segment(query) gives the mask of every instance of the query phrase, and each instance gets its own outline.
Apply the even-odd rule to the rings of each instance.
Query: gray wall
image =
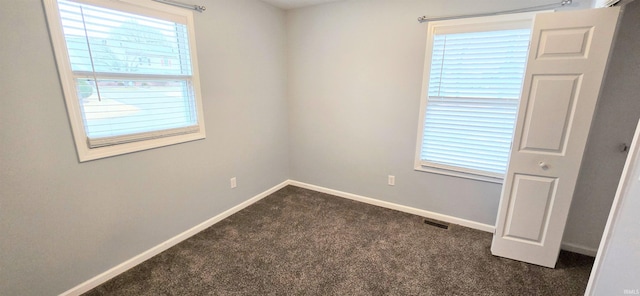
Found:
[[[624,143],[630,144],[640,115],[640,7],[640,1],[634,1],[625,7],[610,60],[609,68],[594,120],[581,171],[565,232],[564,241],[574,244],[588,246],[596,249],[600,241],[624,165],[628,153],[621,153],[618,149],[619,144]]]
[[[598,255],[590,283],[591,288],[588,295],[624,295],[637,294],[640,289],[640,251],[640,221],[637,214],[640,210],[640,152],[635,152],[635,161],[630,163],[626,177],[627,184],[616,203],[615,215],[610,222],[608,236],[604,246]],[[640,143],[636,143],[638,148]]]
[[[0,295],[52,295],[61,293],[242,202],[288,178],[288,153],[285,51],[285,16],[283,11],[254,0],[198,0],[209,8],[205,13],[196,14],[196,35],[207,137],[203,140],[83,163],[78,163],[41,2],[37,0],[7,1],[0,3],[0,91],[1,95],[0,120]],[[238,177],[238,188],[229,190],[229,177]]]
[[[199,0],[210,9],[195,17],[207,139],[79,164],[77,159],[46,26],[42,5],[40,0],[2,1],[0,12],[0,90],[1,96],[0,120],[0,295],[40,295],[61,293],[101,273],[289,178],[491,225],[495,223],[501,185],[414,171],[413,166],[426,31],[415,19],[422,14],[439,15],[472,13],[480,10],[473,0],[442,1],[392,0],[347,1],[285,12],[254,0]],[[640,101],[633,98],[638,79],[637,25],[620,34],[589,144],[564,241],[596,249],[606,219],[625,156],[614,150],[618,142],[628,142],[640,112]],[[531,0],[505,1],[483,1],[482,10],[507,9],[539,4]],[[396,187],[386,186],[386,175],[397,175]],[[238,177],[238,189],[229,189],[229,177]],[[589,7],[589,1],[577,1],[577,8]],[[632,35],[635,43],[625,44]]]
[[[616,189],[611,186],[614,177],[606,174],[620,176],[625,157],[615,152],[615,144],[619,142],[630,143],[635,125],[640,117],[640,50],[640,1],[633,1],[625,7],[602,97],[602,103],[596,117],[596,124],[600,121],[606,122],[593,128],[586,157],[592,156],[584,163],[581,179],[582,189],[575,194],[570,220],[572,226],[582,225],[582,231],[601,233],[604,226],[603,215],[594,215],[590,213],[600,213],[609,208]],[[594,271],[599,272],[590,280],[591,295],[625,295],[625,289],[636,291],[640,289],[640,239],[640,221],[637,216],[640,211],[640,156],[631,165],[627,179],[629,186],[617,206],[618,215],[610,224],[608,245],[600,251]],[[578,232],[581,228],[575,227],[576,231],[567,232],[564,239],[569,239],[569,235]]]
[[[426,24],[418,24],[416,18],[424,14],[431,16],[468,14],[481,10],[475,1],[408,1],[369,0],[341,2],[290,11],[287,15],[288,37],[289,105],[290,111],[291,179],[487,224],[494,226],[502,185],[417,171],[413,169],[426,37]],[[638,100],[629,96],[621,98],[607,97],[600,106],[580,183],[564,242],[585,249],[597,249],[625,156],[615,150],[617,143],[627,141],[635,123],[629,119],[637,116]],[[482,1],[482,11],[502,10],[537,5],[538,1],[509,1],[507,8],[506,1]],[[574,9],[590,8],[590,1],[575,1]],[[606,89],[616,88],[614,80],[626,78],[613,74]],[[396,187],[387,186],[387,175],[396,175]]]
[[[373,0],[343,2],[295,10],[288,13],[289,89],[291,157],[291,177],[296,180],[492,225],[495,221],[502,185],[417,171],[413,169],[418,121],[418,115],[426,39],[426,24],[418,24],[416,18],[424,14],[436,16],[474,13],[479,9],[469,1],[394,1]],[[507,9],[535,5],[535,1],[510,1],[508,8],[504,1],[483,1],[482,8],[487,11]],[[396,176],[396,187],[387,186],[388,174]],[[579,3],[587,7],[590,3]]]

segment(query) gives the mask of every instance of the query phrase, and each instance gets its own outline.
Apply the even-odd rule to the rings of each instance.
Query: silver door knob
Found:
[[[544,170],[548,169],[549,168],[548,164],[544,163],[546,162],[541,161],[538,163],[539,167],[540,167]]]

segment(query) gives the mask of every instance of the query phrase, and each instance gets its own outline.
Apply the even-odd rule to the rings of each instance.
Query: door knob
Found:
[[[549,168],[548,164],[542,161],[541,160],[538,164],[540,168],[541,167],[544,171],[545,170]]]
[[[625,153],[623,152],[627,152],[629,150],[629,146],[625,143],[621,143],[619,146],[619,151]]]

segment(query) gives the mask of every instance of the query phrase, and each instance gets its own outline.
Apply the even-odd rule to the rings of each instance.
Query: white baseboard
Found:
[[[325,193],[382,207],[408,213],[428,218],[442,221],[467,227],[487,232],[494,233],[495,227],[492,225],[484,224],[477,222],[437,213],[388,202],[372,198],[349,193],[323,187],[292,180],[289,180],[289,185],[295,186],[319,192]],[[561,249],[572,252],[589,256],[595,257],[597,253],[597,249],[570,243],[566,243],[562,242]]]
[[[239,211],[290,184],[289,179],[253,197],[194,227],[185,231],[166,241],[102,273],[59,295],[62,296],[71,296],[80,295],[94,288],[137,265],[181,242],[200,232]]]
[[[84,282],[59,295],[62,296],[71,296],[80,295],[92,289],[156,255],[187,239],[239,211],[285,187],[291,185],[348,199],[420,216],[445,222],[459,225],[482,231],[493,233],[495,228],[494,226],[451,216],[384,201],[372,198],[336,190],[292,180],[287,180],[229,209],[224,212],[189,229],[162,243]],[[569,243],[562,243],[562,249],[573,252],[590,256],[595,256],[598,250]]]
[[[301,182],[290,180],[288,185],[291,185],[319,192],[325,193],[353,200],[390,209],[412,214],[449,223],[455,224],[487,232],[494,233],[494,226],[451,216],[424,210],[402,205],[367,197],[340,191]]]
[[[594,257],[597,255],[597,251],[599,251],[595,248],[592,248],[579,245],[576,244],[563,242],[561,245],[561,249],[564,250],[580,254],[589,256]]]

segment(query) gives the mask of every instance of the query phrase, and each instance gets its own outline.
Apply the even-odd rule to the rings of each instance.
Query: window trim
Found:
[[[126,142],[121,144],[90,148],[88,137],[86,133],[82,116],[80,102],[78,98],[73,73],[68,55],[68,51],[63,31],[57,0],[43,0],[52,44],[68,115],[79,161],[82,162],[135,152],[198,140],[206,139],[201,91],[200,86],[193,13],[194,12],[150,1],[121,0],[115,1],[81,0],[69,0],[74,2],[107,8],[177,22],[184,22],[187,26],[189,42],[192,73],[191,79],[195,96],[194,100],[197,117],[197,131],[190,133],[171,135],[132,142]]]
[[[432,56],[434,45],[434,37],[436,33],[442,34],[478,32],[485,31],[507,29],[530,28],[533,26],[533,21],[534,17],[538,12],[527,12],[522,13],[492,16],[437,21],[433,21],[428,23],[422,86],[420,102],[419,117],[414,164],[414,170],[444,175],[488,182],[502,184],[504,180],[504,176],[499,174],[475,170],[466,168],[447,165],[423,162],[421,158],[422,145],[423,141],[425,117],[428,103],[428,96]]]

